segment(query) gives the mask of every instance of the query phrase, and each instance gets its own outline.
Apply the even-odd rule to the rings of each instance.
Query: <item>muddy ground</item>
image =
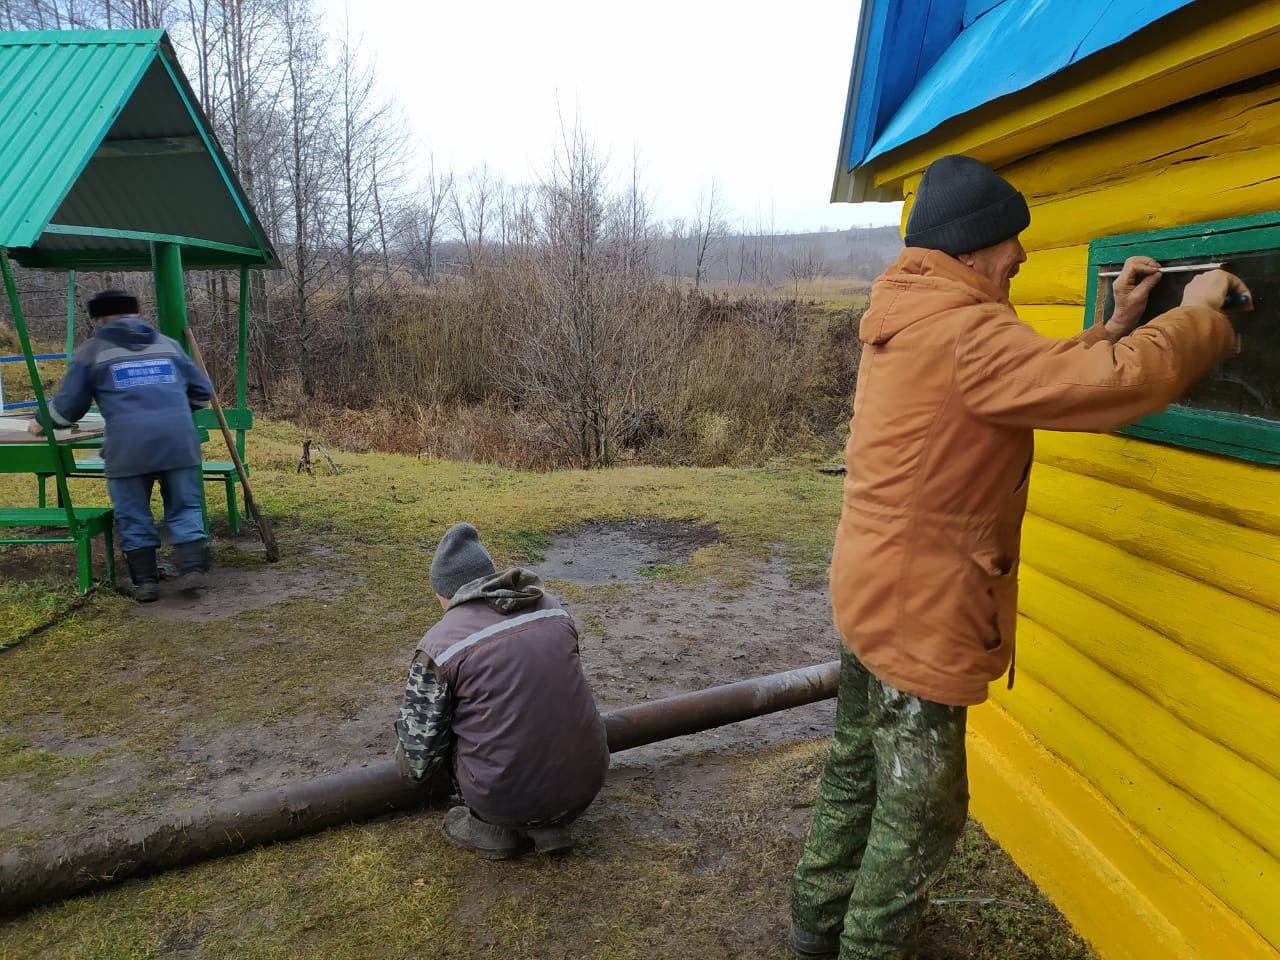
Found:
[[[711,526],[661,520],[578,526],[527,552],[526,561],[537,568],[578,620],[584,664],[602,710],[834,659],[838,650],[823,583],[810,574],[797,578],[782,558],[706,552],[720,568],[689,577],[689,559],[722,539]],[[284,712],[173,735],[159,760],[114,747],[113,737],[64,736],[56,717],[34,713],[22,733],[31,750],[59,758],[55,770],[0,781],[0,838],[31,839],[127,820],[387,759],[395,746],[390,721],[400,695],[400,679],[419,635],[410,617],[348,684],[337,683],[315,712]],[[736,918],[704,956],[782,956],[787,872],[798,854],[811,809],[812,789],[833,720],[834,702],[827,702],[633,750],[615,757],[604,792],[579,825],[584,857],[620,831],[642,840],[695,840],[696,858],[686,866],[694,878],[747,869],[741,835],[773,837],[767,878],[772,907],[758,915]],[[321,549],[284,568],[260,567],[251,539],[222,544],[210,591],[199,599],[171,596],[167,585],[161,604],[128,607],[127,619],[154,623],[171,644],[189,645],[191,657],[261,656],[264,645],[297,643],[288,629],[273,630],[273,614],[305,600],[323,621],[326,608],[358,585],[360,578]],[[926,929],[926,960],[978,960],[1018,956],[1087,957],[1086,949],[1001,852],[973,826],[958,859],[965,868],[940,891],[964,902],[936,906]],[[1013,903],[1010,909],[1032,911],[1064,953],[975,947],[970,932],[986,907],[969,901],[990,897]],[[733,804],[743,795],[742,770],[761,756],[779,758],[769,773],[788,782],[786,790],[755,790],[750,811]],[[520,884],[484,868],[495,882],[462,903],[458,919],[518,895]],[[102,683],[127,684],[148,674],[143,651],[100,666]],[[224,638],[215,654],[201,648],[198,627],[256,617],[255,629]],[[169,693],[155,692],[153,722],[183,713]],[[323,625],[344,648],[362,643],[336,622]],[[653,957],[685,956],[677,941],[653,945]],[[470,948],[482,956],[492,947],[480,932]],[[568,942],[556,956],[586,955]],[[94,760],[79,771],[74,760],[83,756]],[[540,948],[523,956],[553,955]]]
[[[591,524],[566,532],[538,554],[524,558],[566,602],[578,622],[583,662],[602,711],[716,684],[834,659],[837,649],[823,590],[815,583],[794,585],[781,561],[753,564],[692,588],[660,578],[664,569],[678,569],[698,549],[720,539],[710,527],[664,521],[638,521],[622,525]],[[172,774],[137,816],[276,786],[297,778],[348,769],[391,757],[395,743],[390,721],[401,691],[393,682],[378,690],[335,690],[333,711],[240,724],[176,741]],[[304,597],[324,602],[342,595],[345,580],[325,568],[327,551],[310,556],[303,570],[217,565],[210,573],[211,589],[200,596],[185,595],[163,582],[161,602],[130,607],[129,618],[162,622],[175,643],[183,643],[183,624],[214,623]],[[0,784],[0,827],[35,833],[61,833],[100,820],[101,802],[124,785],[134,785],[140,771],[130,755],[112,756],[106,739],[60,738],[52,722],[35,745],[58,755],[105,754],[105,765],[89,776],[64,779],[56,793],[33,792],[16,779]],[[748,748],[823,734],[830,726],[834,706],[828,702],[632,751],[615,761],[618,782],[643,781],[650,766],[711,749]],[[214,659],[234,657],[248,645],[294,642],[285,634],[273,636],[229,639]],[[383,659],[387,673],[404,670],[419,637],[407,632],[397,653]],[[104,664],[111,682],[120,682],[146,664]],[[259,546],[242,537],[236,548],[251,557]]]

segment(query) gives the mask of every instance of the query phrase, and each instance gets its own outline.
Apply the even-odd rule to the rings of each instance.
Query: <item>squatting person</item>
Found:
[[[441,826],[447,840],[486,859],[509,859],[529,847],[546,854],[568,851],[573,843],[568,826],[589,806],[602,786],[609,761],[605,730],[579,659],[577,628],[570,614],[545,591],[537,574],[518,567],[498,573],[474,526],[462,522],[446,531],[430,564],[429,582],[445,614],[422,638],[410,666],[403,701],[395,723],[398,767],[403,776],[422,783],[450,768],[465,805],[450,809]]]
[[[60,390],[46,408],[55,427],[72,427],[96,401],[105,424],[103,451],[106,482],[136,598],[140,603],[157,600],[159,578],[156,551],[161,543],[150,511],[153,486],[159,482],[166,525],[179,573],[178,589],[199,591],[207,586],[207,548],[203,518],[202,461],[199,438],[191,411],[209,404],[213,385],[176,342],[139,319],[138,299],[123,290],[107,290],[94,295],[87,307],[97,326],[93,333],[73,354]],[[44,432],[35,418],[27,427],[36,436]]]
[[[1023,195],[994,171],[973,158],[946,155],[926,169],[908,220],[903,253],[876,282],[858,333],[864,346],[846,455],[847,478],[829,578],[835,622],[843,642],[835,732],[792,893],[791,946],[804,957],[838,956],[843,960],[896,960],[906,956],[911,936],[965,822],[968,798],[965,746],[966,708],[986,700],[988,683],[1013,670],[1020,535],[1031,469],[1033,429],[1107,432],[1167,406],[1235,347],[1234,330],[1221,309],[1229,296],[1249,296],[1241,280],[1219,270],[1197,276],[1186,288],[1181,306],[1138,327],[1160,265],[1147,258],[1130,258],[1114,285],[1114,313],[1070,341],[1045,338],[1020,321],[1009,301],[1010,281],[1026,258],[1018,236],[1031,222]]]

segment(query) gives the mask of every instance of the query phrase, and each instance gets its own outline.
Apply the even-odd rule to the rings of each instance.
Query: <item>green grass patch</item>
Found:
[[[29,633],[53,621],[76,601],[77,593],[75,580],[66,576],[45,576],[29,582],[6,579],[0,582],[0,651],[19,641]],[[11,545],[7,550],[8,555],[14,554],[19,548]]]
[[[76,756],[61,755],[35,746],[21,736],[0,736],[0,781],[15,780],[34,793],[51,793],[64,778],[91,773],[102,767],[102,759],[94,755]]]
[[[628,792],[606,794],[580,831],[579,853],[561,861],[530,856],[511,863],[484,863],[447,845],[438,834],[438,812],[424,812],[348,828],[196,866],[41,910],[0,927],[0,957],[117,958],[172,955],[186,949],[206,958],[366,957],[513,958],[574,957],[685,960],[737,956],[782,960],[790,876],[801,842],[778,823],[811,803],[826,744],[813,742],[774,748],[733,760],[718,799],[701,803],[696,811],[669,808],[667,797]],[[1046,901],[979,829],[971,825],[936,895],[983,895],[1001,903],[939,906],[930,910],[921,955],[924,960],[1032,956],[1055,960],[1088,960],[1090,953]],[[656,839],[628,826],[627,810],[685,825],[677,839]]]

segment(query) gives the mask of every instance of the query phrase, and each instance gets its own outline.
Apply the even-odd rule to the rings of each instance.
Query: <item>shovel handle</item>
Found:
[[[245,502],[253,517],[263,543],[267,560],[272,563],[279,561],[279,552],[270,523],[262,514],[252,493],[246,470],[236,447],[215,387],[211,391],[211,404],[242,486]],[[185,334],[192,358],[209,379],[211,386],[213,382],[205,364],[198,344],[191,328],[187,326]]]

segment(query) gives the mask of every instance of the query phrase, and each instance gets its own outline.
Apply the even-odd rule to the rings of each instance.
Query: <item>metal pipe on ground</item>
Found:
[[[401,779],[392,761],[364,768],[325,776],[174,813],[149,823],[103,830],[77,839],[56,839],[0,854],[0,914],[11,914],[142,876],[308,834],[330,827],[443,801],[451,794],[447,781],[418,786]],[[604,718],[611,753],[835,697],[840,662],[832,662],[682,694],[605,713]]]

